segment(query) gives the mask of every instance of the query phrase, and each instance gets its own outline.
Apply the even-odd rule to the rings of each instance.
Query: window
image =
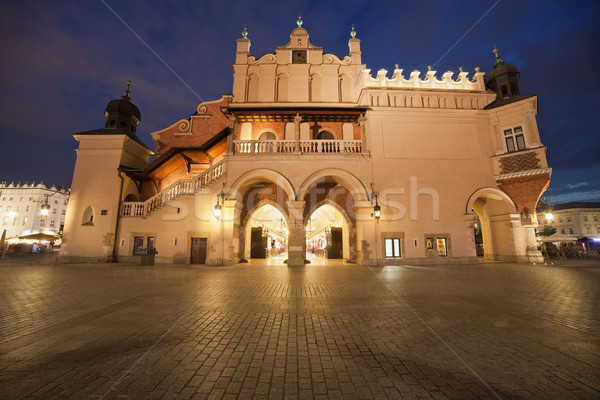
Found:
[[[33,197],[29,197],[29,201],[33,201]]]
[[[50,227],[55,227],[55,220],[51,220],[50,223]]]
[[[52,212],[52,214],[56,214],[56,210],[57,211],[55,207]]]
[[[62,210],[62,215],[65,215],[66,214],[66,210]]]
[[[30,206],[27,206],[26,208],[26,212],[30,211]]]
[[[598,221],[598,217],[596,214],[593,218],[596,223]]]
[[[54,204],[58,204],[58,200],[54,200]]]
[[[583,221],[587,222],[588,220],[588,216],[586,215],[583,216]]]
[[[139,255],[144,254],[144,237],[142,236],[135,236],[134,239],[134,245],[133,254],[135,255]]]
[[[148,237],[147,243],[147,247],[149,248],[153,248],[155,247],[154,244],[154,237]]]
[[[293,64],[300,63],[298,64],[303,64],[307,62],[307,51],[305,50],[293,50],[292,53],[292,62]]]
[[[398,238],[386,238],[385,241],[385,257],[388,258],[400,258],[401,256],[401,250],[400,239]]]
[[[591,226],[586,226],[587,233],[591,233]]]
[[[565,234],[565,230],[563,227],[561,230],[561,234]]]
[[[569,233],[572,234],[574,233],[574,231],[572,227],[569,228]]]
[[[13,197],[11,197],[10,196],[9,201],[12,201],[13,199]]]
[[[519,126],[512,129],[505,129],[504,132],[507,152],[512,152],[524,150],[526,149],[526,147],[522,127]]]
[[[563,222],[563,218],[561,217],[559,217],[559,222],[562,223]]]
[[[274,133],[272,132],[265,132],[261,134],[259,138],[260,141],[271,140],[276,140],[276,137]]]
[[[569,216],[566,217],[567,222],[571,222],[571,217]]]
[[[438,256],[442,257],[447,256],[447,252],[446,239],[444,238],[438,238],[436,239],[437,245],[437,252]]]
[[[23,201],[23,197],[20,197],[19,201]]]
[[[3,196],[2,201],[6,201],[6,197],[4,197]]]
[[[317,140],[333,140],[335,139],[332,133],[327,131],[321,131],[317,136]]]

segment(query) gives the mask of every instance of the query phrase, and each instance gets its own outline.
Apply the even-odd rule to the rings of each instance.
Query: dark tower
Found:
[[[520,77],[520,73],[516,67],[511,65],[505,65],[504,61],[499,57],[497,47],[493,51],[496,55],[494,68],[488,75],[486,81],[486,88],[493,90],[497,95],[497,100],[507,99],[515,96],[519,96],[520,93],[518,81]]]
[[[131,83],[131,81],[127,81],[127,88],[121,99],[117,99],[110,101],[106,108],[105,114],[106,118],[106,123],[105,128],[111,128],[116,129],[130,136],[135,136],[137,126],[141,120],[141,114],[139,108],[132,103],[129,91]]]

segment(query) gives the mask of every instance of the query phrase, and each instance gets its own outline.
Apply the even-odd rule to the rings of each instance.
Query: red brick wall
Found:
[[[534,213],[538,200],[549,185],[550,179],[550,174],[545,174],[520,177],[502,180],[498,183],[500,188],[511,197],[515,204],[519,213]]]
[[[231,100],[231,97],[224,97],[220,102],[203,105],[199,108],[206,107],[205,113],[200,115],[192,115],[190,118],[190,127],[191,135],[174,135],[181,132],[180,124],[176,124],[170,127],[159,135],[155,140],[155,152],[158,154],[163,154],[173,147],[188,147],[199,146],[224,129],[229,126],[229,120],[222,112],[220,108],[228,106]]]

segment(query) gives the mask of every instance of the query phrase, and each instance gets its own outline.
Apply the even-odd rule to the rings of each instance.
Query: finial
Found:
[[[463,67],[461,65],[459,68],[460,73],[464,72],[463,71]]]
[[[352,25],[352,29],[350,34],[351,38],[355,38],[356,34],[356,32],[354,26],[355,25]]]
[[[301,20],[301,15],[300,13],[297,21],[298,28],[299,27],[301,27],[303,23],[302,18]]]
[[[399,69],[399,64],[395,64],[395,69]]]
[[[504,62],[500,57],[498,54],[498,50],[494,43],[494,47],[493,52],[495,55],[495,66],[498,65],[503,65],[504,63]]]
[[[475,67],[476,74],[477,73],[481,72],[480,71],[480,67]]]
[[[245,40],[246,39],[248,34],[246,25],[245,24],[244,29],[242,32],[242,36]]]
[[[127,88],[122,98],[127,99],[131,99],[130,94],[130,87],[132,82],[129,79],[127,82]]]
[[[428,71],[431,71],[432,67],[431,65],[428,65],[427,69],[428,67]]]

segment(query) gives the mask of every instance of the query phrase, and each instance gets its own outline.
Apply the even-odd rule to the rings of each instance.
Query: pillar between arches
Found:
[[[288,241],[288,266],[304,266],[306,255],[306,232],[304,227],[303,216],[306,201],[288,201],[287,204],[289,213],[288,228],[289,232]]]
[[[239,254],[239,234],[240,230],[239,223],[239,217],[242,207],[242,203],[234,199],[224,201],[223,211],[221,219],[222,229],[221,233],[222,237],[223,251],[223,264],[225,265],[232,264],[238,261],[238,257],[235,255]]]

